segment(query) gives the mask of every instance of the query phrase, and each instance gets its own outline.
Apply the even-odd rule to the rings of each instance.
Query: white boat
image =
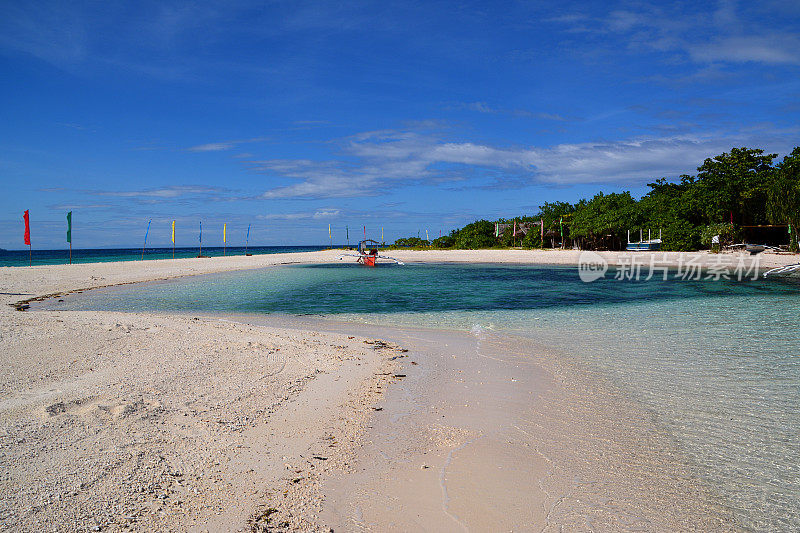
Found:
[[[637,242],[631,242],[630,237],[630,230],[628,230],[628,236],[626,250],[629,251],[659,251],[662,242],[661,237],[661,230],[659,230],[659,238],[655,239],[651,239],[651,233],[648,229],[648,239],[643,241],[643,232],[640,228],[640,240]]]

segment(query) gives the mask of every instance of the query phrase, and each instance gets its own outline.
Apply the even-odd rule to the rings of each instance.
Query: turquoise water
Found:
[[[72,263],[77,264],[83,263],[167,259],[173,258],[173,248],[155,248],[151,247],[145,249],[143,254],[142,248],[72,249]],[[17,266],[65,264],[69,262],[69,249],[47,250],[12,250],[0,249],[0,266]],[[325,249],[325,246],[249,246],[246,251],[254,255],[280,253],[315,251]],[[202,251],[205,256],[212,257],[226,255],[245,255],[245,247],[203,247]],[[186,258],[197,257],[200,248],[194,247],[188,248],[180,247],[174,250],[174,258]]]
[[[800,285],[795,278],[751,281],[617,281],[608,277],[590,284],[580,282],[576,268],[480,265],[407,265],[370,269],[347,265],[318,265],[262,269],[100,290],[68,298],[51,306],[58,309],[169,310],[216,312],[314,314],[355,321],[478,331],[483,329],[531,337],[602,372],[654,414],[695,471],[708,482],[744,528],[755,531],[800,529],[800,337]]]

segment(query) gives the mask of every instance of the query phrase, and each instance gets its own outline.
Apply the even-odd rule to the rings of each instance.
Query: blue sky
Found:
[[[199,221],[203,220],[204,245],[222,245],[222,224],[227,221],[229,245],[243,244],[247,224],[252,224],[251,245],[325,244],[330,222],[336,242],[343,242],[345,226],[376,239],[384,227],[386,241],[428,230],[432,237],[477,219],[533,214],[544,201],[575,200],[598,192],[628,190],[639,196],[654,179],[694,172],[703,159],[742,145],[784,154],[800,143],[800,1],[730,2],[247,2],[0,2],[0,179],[5,193],[0,199],[0,248],[22,249],[22,211],[30,208],[34,248],[64,248],[65,212],[73,210],[74,247],[139,246],[151,218],[150,246],[170,246],[170,222],[177,219],[178,245],[195,246]]]

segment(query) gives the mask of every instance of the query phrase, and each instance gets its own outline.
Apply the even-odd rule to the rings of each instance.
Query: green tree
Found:
[[[734,223],[744,225],[762,224],[767,221],[764,208],[770,184],[774,177],[773,161],[778,154],[765,154],[762,149],[732,148],[730,153],[724,153],[711,159],[706,159],[698,169],[696,193],[700,201],[705,223],[726,222],[733,218]]]
[[[800,147],[797,147],[777,165],[775,178],[770,185],[767,196],[766,209],[770,222],[774,224],[790,224],[790,232],[789,238],[791,251],[798,252],[798,237],[797,232],[800,225]]]
[[[606,195],[601,193],[573,204],[566,202],[545,202],[535,216],[525,216],[499,221],[503,223],[544,221],[545,243],[537,230],[530,232],[518,243],[525,247],[551,245],[561,240],[560,223],[563,219],[564,236],[578,240],[582,247],[619,248],[624,246],[627,230],[661,230],[663,250],[695,250],[701,246],[701,235],[716,230],[708,226],[723,223],[729,224],[732,215],[736,226],[769,223],[791,225],[790,243],[795,251],[798,247],[797,237],[800,224],[800,146],[774,167],[775,154],[764,154],[764,150],[741,147],[705,160],[698,170],[697,176],[682,175],[676,183],[663,178],[649,184],[650,191],[637,201],[627,192]],[[499,238],[495,238],[493,222],[479,220],[433,242],[436,247],[481,248],[513,244],[510,228]],[[425,245],[427,241],[412,238],[397,240],[398,244]],[[738,227],[731,227],[727,233],[737,235]]]
[[[725,246],[734,243],[740,236],[735,226],[729,223],[717,223],[704,226],[701,230],[700,235],[701,243],[711,249],[714,249],[713,237],[718,236],[719,238],[719,246]]]
[[[580,206],[573,215],[570,227],[572,236],[581,239],[583,243],[596,248],[621,248],[624,241],[627,229],[639,226],[640,219],[636,202],[628,191],[621,193],[613,193],[606,195],[600,192],[585,204]]]
[[[504,247],[512,247],[514,243],[513,230],[513,221],[511,221],[512,226],[506,228],[500,236],[499,239],[499,244]]]
[[[494,235],[495,229],[494,223],[486,220],[480,220],[467,225],[458,231],[455,236],[455,247],[461,249],[470,249],[491,248],[497,243]]]
[[[434,248],[445,249],[454,247],[455,243],[455,237],[451,235],[444,235],[433,240],[431,244]]]
[[[523,238],[521,242],[521,246],[528,249],[535,248],[542,248],[543,244],[540,233],[540,230],[538,226],[530,228],[528,232]]]
[[[638,203],[639,218],[642,224],[655,231],[660,231],[662,238],[662,250],[685,251],[698,249],[700,244],[699,235],[699,227],[702,217],[699,213],[696,197],[692,194],[695,187],[695,178],[684,174],[678,183],[669,182],[663,177],[648,185],[651,189]]]
[[[410,237],[406,238],[401,238],[396,240],[394,244],[395,246],[410,247],[422,247],[429,246],[430,243],[426,240],[422,239],[418,237]]]

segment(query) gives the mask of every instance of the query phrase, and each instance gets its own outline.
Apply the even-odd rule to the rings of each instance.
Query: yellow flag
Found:
[[[226,222],[223,227],[223,242],[226,243]]]
[[[329,239],[332,238],[331,227],[330,223],[329,226]]]
[[[175,241],[175,222],[173,219],[172,226],[172,242],[174,245]]]

